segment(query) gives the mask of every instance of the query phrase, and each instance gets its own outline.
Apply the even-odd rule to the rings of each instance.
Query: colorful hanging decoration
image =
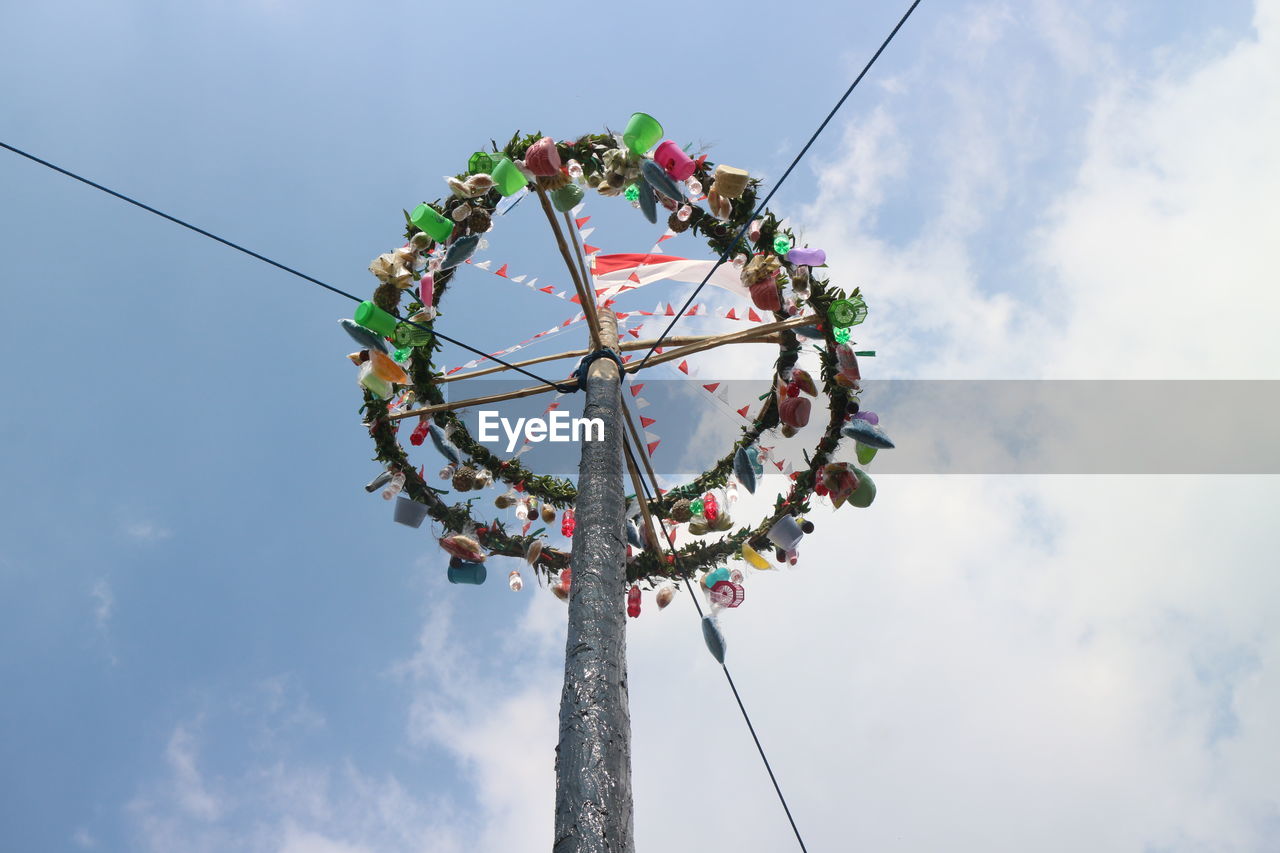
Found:
[[[547,580],[556,596],[567,599],[570,587],[568,544],[546,544],[535,524],[553,525],[559,509],[561,535],[572,540],[575,527],[573,482],[532,472],[516,457],[503,459],[473,437],[453,411],[415,420],[407,446],[424,447],[427,437],[446,462],[441,484],[463,495],[501,483],[492,504],[516,524],[473,518],[474,498],[449,503],[447,489],[428,484],[400,441],[399,418],[443,401],[435,359],[441,345],[432,332],[442,302],[460,269],[480,268],[513,281],[525,278],[474,259],[505,200],[524,192],[545,193],[556,211],[574,212],[589,192],[631,199],[652,222],[660,205],[669,213],[667,238],[686,231],[705,240],[710,253],[740,258],[717,273],[728,288],[752,301],[743,315],[755,322],[809,312],[820,318],[816,324],[779,333],[778,384],[753,415],[742,409],[745,426],[741,440],[702,474],[650,501],[652,515],[686,525],[695,540],[679,548],[680,561],[667,561],[634,530],[627,531],[636,547],[627,571],[636,593],[644,580],[655,585],[660,610],[674,597],[673,578],[698,576],[731,560],[757,571],[775,568],[760,551],[776,550],[784,563],[794,563],[808,523],[801,518],[813,493],[842,495],[845,503],[866,507],[874,498],[874,484],[864,471],[836,459],[843,438],[864,467],[879,450],[893,447],[874,417],[858,416],[860,370],[849,332],[867,317],[861,291],[841,292],[824,277],[825,251],[805,246],[766,209],[756,213],[758,182],[744,170],[690,156],[651,115],[635,113],[621,135],[591,134],[560,142],[547,135],[513,136],[507,144],[471,154],[462,173],[445,179],[449,193],[441,200],[409,205],[404,243],[378,256],[370,266],[377,289],[342,326],[356,343],[357,379],[363,389],[365,420],[384,471],[375,479],[400,523],[417,528],[427,516],[439,523],[441,547],[452,555],[450,581],[481,584],[487,556],[519,558]],[[821,396],[833,414],[801,465],[771,459],[781,473],[791,473],[790,486],[760,523],[735,530],[730,515],[740,485],[752,494],[759,488],[765,462],[757,445],[765,434],[792,434],[809,423],[814,403]],[[616,283],[597,270],[609,300],[632,285],[654,251],[633,263]],[[817,344],[822,372],[798,368],[802,337]],[[732,572],[707,588],[724,602],[741,601]],[[719,661],[725,647],[714,620],[707,620],[703,632]],[[668,267],[701,263],[666,257]],[[513,590],[523,584],[517,571],[507,576]],[[585,216],[575,224],[585,238]]]

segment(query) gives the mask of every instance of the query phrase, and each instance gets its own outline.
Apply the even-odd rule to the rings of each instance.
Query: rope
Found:
[[[766,209],[769,202],[776,193],[849,97],[922,1],[914,0],[895,26],[815,131],[773,187],[739,231],[671,321],[658,340],[640,362],[638,369],[646,366],[650,358],[706,285],[715,272],[733,252],[749,229],[751,223]]]
[[[126,195],[4,142],[0,141],[1,147],[32,161],[203,236],[207,237],[244,254],[264,262],[301,279],[358,303],[363,302],[359,297],[291,267]],[[540,376],[430,328],[404,318],[404,323],[432,334],[436,337],[477,355],[483,356],[562,392],[576,390],[567,384],[552,382]]]
[[[807,849],[787,802],[743,701],[730,674],[727,664],[721,663],[722,669],[747,726],[779,800],[802,852],[807,853]],[[684,576],[684,584],[692,599],[700,619],[705,618],[701,605],[685,571],[672,534],[661,517],[655,517],[669,546],[677,568]],[[646,448],[636,448],[636,454],[643,454],[646,470],[652,483],[653,492],[643,477],[639,478],[639,482],[644,491],[645,502],[654,500],[653,495],[659,487]],[[626,411],[627,424],[633,433],[635,428],[630,419],[630,412]]]

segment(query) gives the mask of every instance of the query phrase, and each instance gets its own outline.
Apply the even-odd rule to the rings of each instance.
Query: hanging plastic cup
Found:
[[[657,148],[654,153],[654,161],[672,178],[677,181],[684,181],[691,177],[696,169],[696,163],[672,140],[665,140]]]
[[[774,524],[767,534],[770,541],[776,546],[785,551],[793,550],[799,543],[803,536],[803,530],[792,515],[784,515]]]
[[[428,515],[428,506],[400,495],[395,503],[394,516],[395,522],[414,528],[419,528]]]
[[[623,135],[624,144],[632,151],[637,154],[644,154],[660,140],[663,134],[663,127],[658,121],[647,114],[638,112],[632,114]]]
[[[505,197],[512,196],[528,184],[528,180],[525,176],[510,158],[504,157],[493,167],[491,175],[500,194]]]
[[[358,305],[353,315],[356,323],[385,337],[393,333],[398,322],[397,318],[379,307],[371,301],[364,301]]]
[[[552,191],[550,195],[553,206],[558,212],[567,212],[571,210],[581,202],[584,196],[584,192],[581,187],[574,183],[569,183]]]
[[[410,221],[415,226],[438,242],[446,242],[452,233],[454,226],[453,221],[427,204],[419,204],[410,215]]]
[[[486,567],[482,564],[458,560],[452,561],[447,571],[449,583],[480,585],[484,583],[487,577]]]

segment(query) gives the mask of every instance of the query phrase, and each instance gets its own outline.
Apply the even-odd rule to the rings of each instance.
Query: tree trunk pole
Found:
[[[554,853],[634,853],[629,717],[625,641],[624,594],[626,590],[623,481],[622,470],[623,428],[619,368],[611,359],[599,358],[590,365],[585,381],[584,418],[598,417],[604,422],[603,441],[583,441],[575,513],[564,683],[561,702],[556,767],[557,778]],[[600,337],[605,348],[617,349],[617,322],[612,310],[599,310]]]

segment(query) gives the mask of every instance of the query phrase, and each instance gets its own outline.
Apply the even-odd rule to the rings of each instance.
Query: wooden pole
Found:
[[[554,853],[634,853],[629,718],[625,641],[624,593],[626,588],[624,520],[625,502],[622,486],[623,429],[620,372],[613,359],[600,358],[591,363],[584,380],[585,400],[583,416],[603,420],[603,441],[583,441],[576,504],[564,680],[559,717],[559,742],[556,754],[556,800]],[[608,349],[617,345],[616,319],[610,310],[598,313],[600,342]]]
[[[603,346],[599,331],[599,320],[597,316],[593,292],[588,293],[585,279],[580,277],[575,265],[576,243],[575,239],[575,251],[571,253],[565,237],[558,224],[554,212],[545,192],[540,186],[536,190],[542,208],[550,224],[559,249],[573,281],[589,325],[594,346],[598,349]]]
[[[440,377],[435,380],[435,384],[440,385],[506,371],[512,367],[524,367],[552,361],[570,358],[580,358],[591,352],[592,348],[583,348],[533,358],[504,365],[498,365],[463,373]],[[711,340],[719,336],[709,335],[698,336],[671,336],[660,341],[665,346],[679,346]],[[661,340],[655,339],[619,341],[618,351],[627,352],[651,348]],[[745,344],[766,343],[778,343],[780,339],[775,333],[761,337],[732,342]]]
[[[731,343],[753,342],[755,338],[819,322],[818,315],[811,314],[807,316],[799,316],[776,323],[768,323],[757,327],[706,338],[702,341],[654,355],[647,366],[673,361]],[[506,400],[514,400],[556,390],[555,386],[532,386],[485,397],[475,397],[470,400],[459,400],[402,412],[397,415],[389,415],[387,420],[398,420],[404,418],[414,418],[418,415],[432,415],[439,411],[449,411]],[[635,373],[640,369],[641,361],[622,366],[626,373]],[[577,387],[577,379],[566,379],[563,383]]]
[[[712,336],[702,341],[653,355],[646,366],[660,364],[679,359],[723,345],[743,343],[787,329],[817,324],[822,319],[815,315],[807,315],[724,335]],[[493,395],[429,406],[390,416],[388,420],[394,420],[507,400],[521,398],[554,390],[554,386],[545,384]],[[634,373],[640,369],[642,361],[623,366],[625,372]],[[566,379],[565,384],[576,386],[576,379]]]

